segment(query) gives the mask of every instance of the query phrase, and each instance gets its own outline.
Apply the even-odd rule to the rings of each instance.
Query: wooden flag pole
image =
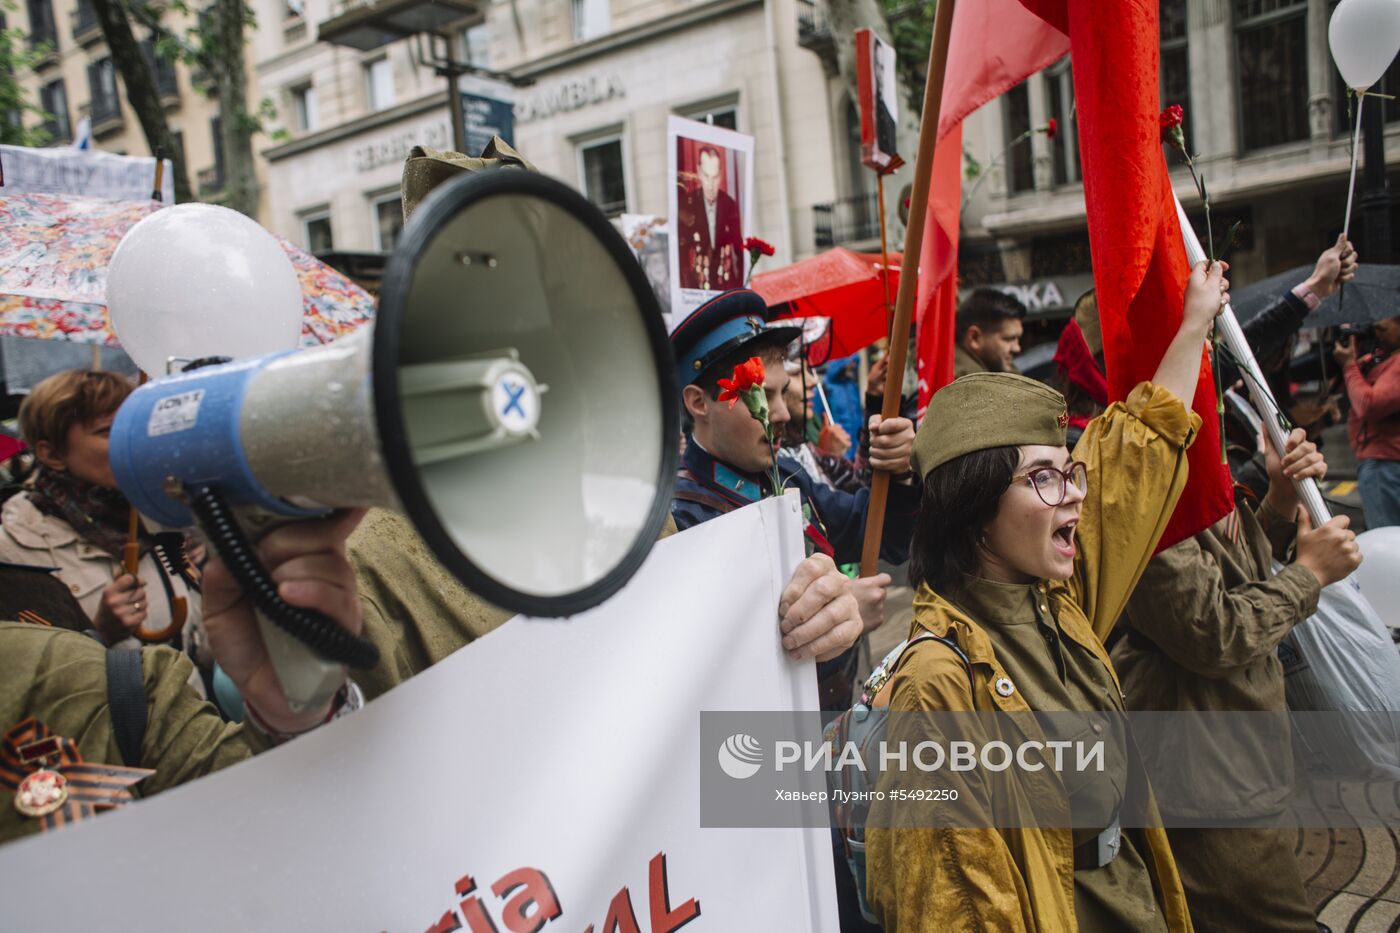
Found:
[[[912,311],[917,289],[917,269],[921,254],[929,192],[936,145],[955,0],[940,0],[937,6],[927,74],[909,215],[903,250],[904,260],[897,295],[889,349],[889,360],[881,419],[888,420],[898,416],[910,333]],[[876,573],[884,522],[890,476],[887,472],[873,470],[861,562],[861,576],[870,576]],[[916,273],[909,274],[911,258]]]

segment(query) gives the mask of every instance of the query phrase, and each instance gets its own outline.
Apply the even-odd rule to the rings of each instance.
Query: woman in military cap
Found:
[[[1051,731],[1082,728],[1087,739],[1104,738],[1104,774],[1088,776],[1020,766],[995,774],[938,770],[938,787],[959,792],[958,816],[917,817],[892,794],[872,806],[867,842],[869,900],[886,931],[1013,930],[1190,930],[1180,879],[1161,828],[1123,831],[1125,799],[1137,785],[1147,814],[1155,813],[1138,762],[1121,728],[1122,693],[1103,643],[1152,553],[1186,482],[1186,451],[1201,423],[1183,401],[1194,396],[1207,330],[1227,299],[1223,265],[1200,264],[1188,280],[1182,326],[1151,380],[1089,424],[1073,455],[1064,445],[1068,419],[1064,397],[1040,383],[1008,373],[978,373],[958,379],[935,395],[915,439],[914,461],[925,485],[909,568],[917,594],[910,643],[892,680],[890,735],[900,734],[900,718],[919,711],[972,711],[1013,714],[1064,710],[1077,727],[1032,724],[1017,735],[1044,741]],[[978,745],[1005,738],[1032,717],[963,717],[958,717],[959,738]],[[927,786],[928,774],[887,768],[880,789]]]

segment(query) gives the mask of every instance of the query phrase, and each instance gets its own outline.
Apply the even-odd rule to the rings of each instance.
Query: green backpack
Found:
[[[880,696],[895,674],[908,648],[921,641],[934,640],[948,647],[963,663],[972,681],[972,664],[955,640],[925,631],[901,643],[889,652],[863,684],[860,697],[854,705],[827,724],[823,736],[830,745],[834,762],[842,760],[840,752],[853,742],[866,766],[866,770],[853,763],[829,772],[829,784],[835,800],[845,801],[834,805],[838,831],[842,838],[848,867],[854,877],[861,913],[870,923],[879,923],[868,903],[866,892],[866,823],[870,808],[870,794],[876,790],[880,778],[879,757],[871,752],[884,741],[887,729],[889,696]]]

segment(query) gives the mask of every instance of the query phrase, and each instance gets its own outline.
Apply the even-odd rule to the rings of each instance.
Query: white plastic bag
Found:
[[[1277,649],[1284,666],[1287,704],[1293,712],[1338,713],[1334,716],[1293,716],[1296,747],[1309,769],[1341,778],[1400,779],[1400,656],[1389,631],[1350,577],[1323,589],[1316,614],[1294,628]]]

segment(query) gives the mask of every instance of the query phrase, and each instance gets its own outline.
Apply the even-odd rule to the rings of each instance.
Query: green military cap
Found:
[[[503,140],[494,136],[478,158],[451,151],[441,151],[421,146],[413,147],[405,163],[401,187],[401,197],[405,220],[434,189],[450,178],[462,172],[473,172],[513,166],[534,172],[535,167]]]
[[[912,458],[914,468],[922,478],[939,466],[967,453],[998,447],[1029,445],[1065,446],[1068,419],[1065,399],[1060,393],[1035,380],[1017,374],[980,372],[961,377],[935,393],[916,434]]]

